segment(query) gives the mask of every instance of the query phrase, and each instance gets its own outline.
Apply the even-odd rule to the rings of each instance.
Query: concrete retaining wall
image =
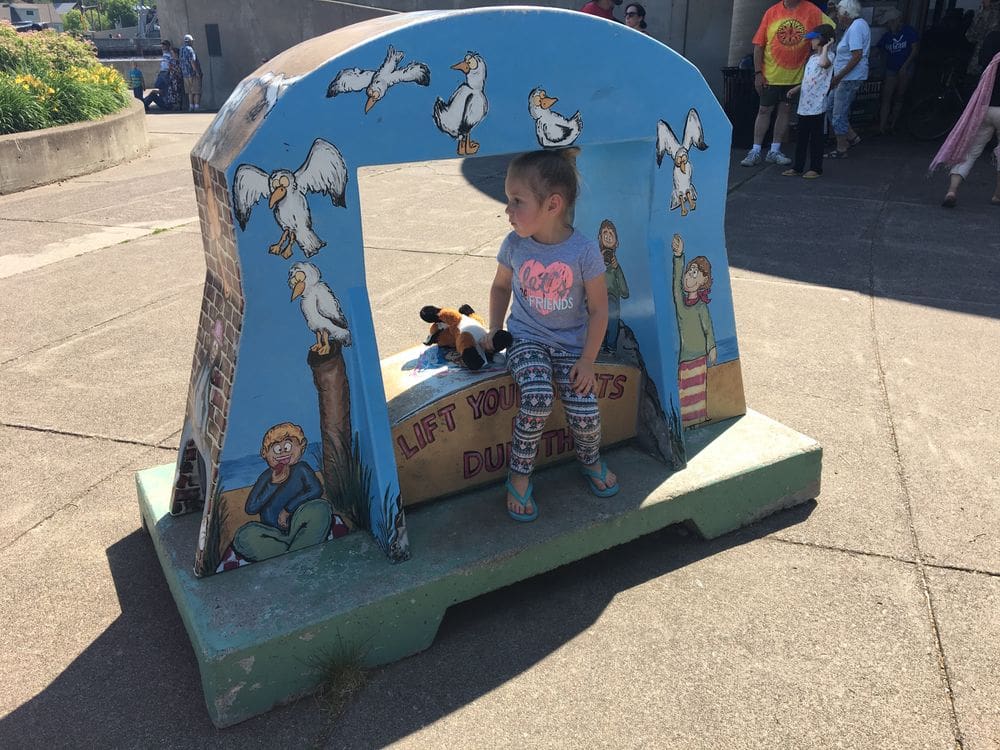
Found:
[[[137,157],[149,151],[144,108],[138,100],[132,100],[125,111],[97,120],[24,133],[0,136],[0,194],[6,194],[101,170]]]

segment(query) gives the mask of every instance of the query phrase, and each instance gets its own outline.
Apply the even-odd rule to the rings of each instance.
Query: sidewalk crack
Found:
[[[7,422],[0,422],[0,427],[23,430],[47,434],[74,437],[84,439],[94,439],[117,444],[137,446],[165,450],[171,450],[158,444],[145,441],[120,438],[97,434],[83,433],[36,426],[26,424]]]
[[[947,698],[948,711],[956,750],[962,750],[965,746],[958,717],[950,673],[927,571],[928,565],[921,550],[914,520],[911,493],[902,459],[900,446],[889,396],[884,363],[879,344],[876,309],[875,270],[875,252],[885,223],[884,219],[888,206],[888,186],[885,186],[880,197],[880,208],[874,219],[868,250],[868,267],[870,328],[880,394],[885,410],[894,467],[901,490],[908,528],[914,551],[914,563],[919,577],[934,641],[940,679]]]
[[[62,344],[72,339],[88,333],[131,315],[148,309],[160,304],[172,301],[181,297],[193,286],[202,286],[204,282],[196,282],[185,286],[173,293],[156,299],[138,307],[130,309],[110,318],[100,321],[78,331],[73,332],[61,338],[47,341],[45,345],[19,354],[6,360],[0,361],[0,369],[21,359]]]
[[[79,501],[100,484],[112,478],[123,471],[128,470],[131,462],[126,461],[99,478],[36,522],[0,546],[0,554],[4,553],[33,531],[67,509],[79,506]],[[37,430],[44,432],[57,432],[49,430]],[[71,433],[57,433],[61,434],[73,434]],[[141,443],[134,443],[140,445],[146,445]],[[36,428],[24,428],[28,429],[38,429]],[[117,442],[127,442],[125,441],[113,441]]]

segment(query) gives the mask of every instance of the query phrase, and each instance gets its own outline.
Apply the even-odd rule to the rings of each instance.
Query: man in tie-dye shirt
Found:
[[[754,51],[754,84],[760,96],[760,106],[755,124],[753,148],[741,162],[742,166],[755,166],[764,161],[788,166],[792,160],[781,152],[781,145],[787,135],[789,117],[791,109],[786,93],[801,82],[803,66],[810,54],[810,45],[804,37],[807,32],[821,24],[834,24],[814,3],[803,0],[783,0],[768,8],[753,39]],[[762,153],[762,144],[771,120],[772,113],[776,106],[778,110],[771,147],[765,157]]]

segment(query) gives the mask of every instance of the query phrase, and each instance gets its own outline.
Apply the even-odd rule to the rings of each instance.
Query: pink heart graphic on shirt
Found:
[[[546,266],[536,260],[531,259],[522,264],[518,275],[520,284],[529,307],[544,316],[556,310],[566,309],[566,305],[561,305],[568,297],[572,289],[574,277],[571,267],[562,261],[556,261]]]

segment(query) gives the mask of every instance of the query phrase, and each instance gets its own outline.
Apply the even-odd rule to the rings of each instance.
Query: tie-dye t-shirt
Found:
[[[584,282],[605,274],[605,265],[597,244],[575,230],[568,239],[556,245],[545,245],[511,232],[503,242],[497,257],[498,262],[512,270],[513,301],[506,327],[513,337],[543,343],[576,354],[581,353],[586,340],[588,319]]]
[[[767,10],[751,43],[764,48],[764,77],[769,85],[793,86],[801,82],[803,66],[812,51],[809,42],[803,36],[820,24],[834,24],[815,4],[806,0],[801,0],[794,9],[787,9],[781,1]]]

